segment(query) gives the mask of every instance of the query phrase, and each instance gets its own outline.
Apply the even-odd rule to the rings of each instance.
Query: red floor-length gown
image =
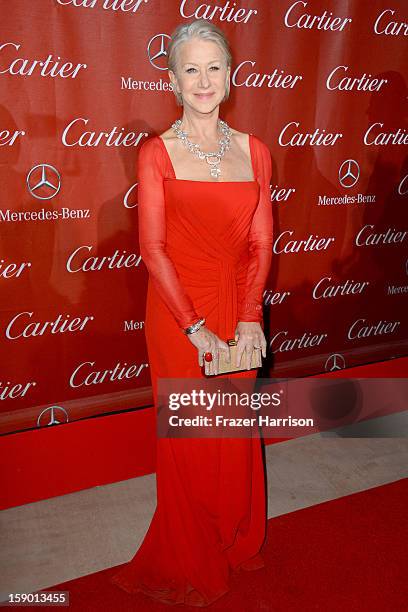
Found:
[[[177,179],[164,142],[158,135],[151,138],[140,147],[138,162],[139,239],[141,254],[149,272],[145,329],[154,398],[157,407],[157,377],[203,377],[196,349],[181,330],[202,316],[206,317],[206,326],[222,339],[233,338],[237,321],[262,321],[262,294],[271,262],[272,244],[272,218],[270,196],[271,158],[268,147],[257,136],[249,135],[254,181],[200,181]],[[134,557],[111,578],[112,582],[131,593],[140,591],[162,602],[206,606],[228,591],[230,571],[259,568],[264,565],[260,552],[266,529],[265,479],[260,438],[157,438],[157,506],[146,536]],[[236,376],[256,377],[257,369],[232,374]]]

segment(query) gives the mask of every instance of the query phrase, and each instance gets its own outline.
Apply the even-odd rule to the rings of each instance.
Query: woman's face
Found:
[[[226,65],[225,57],[220,47],[214,42],[195,37],[179,46],[177,53],[177,75],[169,71],[170,78],[177,91],[182,94],[184,106],[188,105],[201,112],[208,113],[220,104],[225,94],[226,84],[230,74],[230,70]]]

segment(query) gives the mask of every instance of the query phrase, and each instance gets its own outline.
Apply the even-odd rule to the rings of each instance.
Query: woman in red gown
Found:
[[[224,168],[216,179],[211,178],[206,161],[194,159],[169,129],[164,135],[151,137],[140,148],[138,159],[139,240],[142,257],[149,272],[145,328],[155,410],[157,406],[157,378],[203,378],[203,354],[210,349],[213,355],[226,348],[225,339],[238,339],[239,355],[245,360],[256,346],[266,349],[262,318],[262,296],[271,261],[272,245],[272,218],[270,197],[271,157],[267,146],[254,135],[231,131],[231,152],[226,153]],[[260,550],[265,539],[266,520],[265,479],[260,438],[158,438],[156,471],[157,489],[157,507],[141,548],[110,580],[129,593],[141,592],[162,602],[206,606],[228,592],[230,571],[258,569],[264,565]],[[201,134],[213,134],[220,125],[218,121],[219,104],[225,96],[229,75],[228,56],[216,37],[225,36],[213,23],[202,20],[177,28],[171,42],[179,40],[181,32],[188,36],[177,51],[178,67],[194,66],[196,72],[169,72],[176,91],[183,98],[184,111],[181,129]],[[206,324],[190,335],[182,332],[203,316]],[[232,377],[256,378],[257,370],[235,372]],[[200,178],[178,178],[175,158],[183,174]],[[194,96],[203,91],[212,93],[207,99]],[[248,162],[241,164],[247,142]],[[215,34],[212,39],[205,39],[203,32]],[[220,70],[210,70],[215,64]]]

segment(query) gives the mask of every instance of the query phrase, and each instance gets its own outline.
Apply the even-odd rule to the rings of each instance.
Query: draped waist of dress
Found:
[[[166,251],[173,262],[182,283],[192,300],[198,313],[210,319],[217,333],[223,338],[230,337],[237,322],[238,305],[244,296],[249,254],[249,229],[259,198],[259,185],[256,181],[240,182],[227,182],[185,181],[177,179],[164,179],[166,206]]]

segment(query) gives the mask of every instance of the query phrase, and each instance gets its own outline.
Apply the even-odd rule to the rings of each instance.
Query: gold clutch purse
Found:
[[[225,342],[230,346],[230,354],[231,362],[226,361],[227,355],[225,351],[220,351],[219,366],[219,374],[247,370],[246,366],[245,351],[241,357],[241,364],[238,366],[235,365],[237,348],[237,341],[234,339],[229,339]],[[261,349],[254,349],[251,358],[250,369],[259,368],[262,364],[262,354]],[[208,376],[214,375],[213,373],[209,373]]]

